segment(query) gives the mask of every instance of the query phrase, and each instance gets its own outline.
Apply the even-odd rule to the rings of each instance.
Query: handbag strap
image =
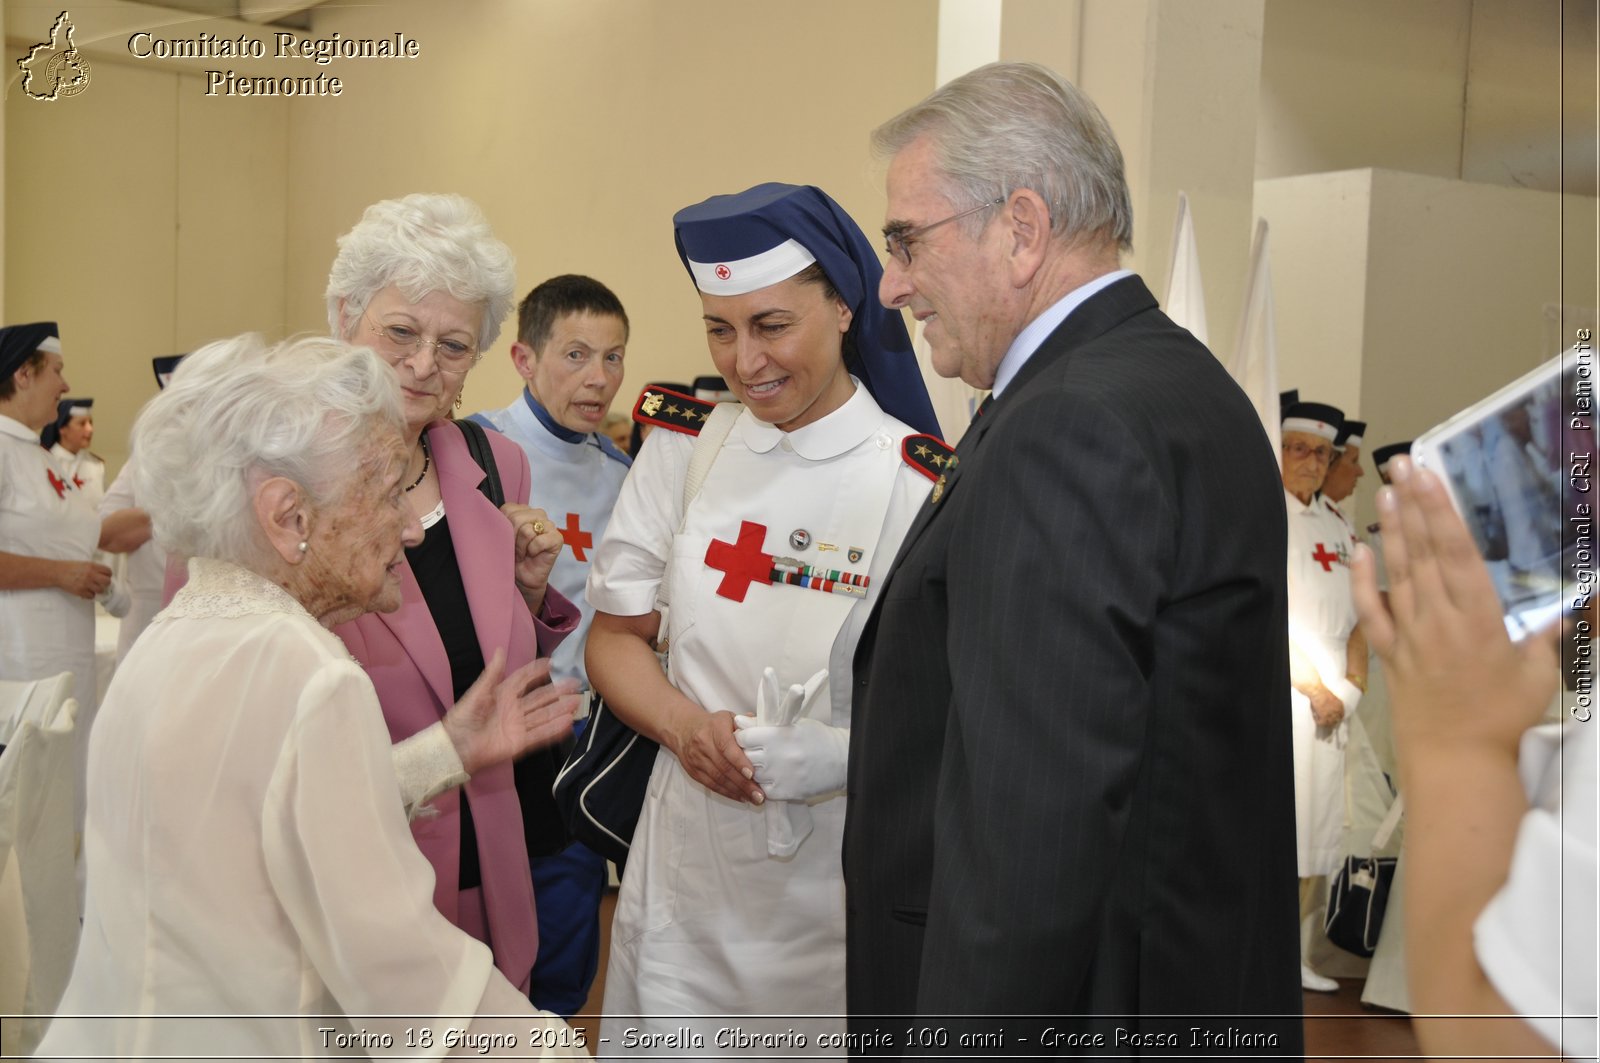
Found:
[[[1404,794],[1399,794],[1395,798],[1373,836],[1370,849],[1375,853],[1386,846],[1390,840],[1403,814],[1404,806]]]
[[[1368,849],[1369,854],[1374,855],[1388,844],[1403,814],[1404,808],[1404,794],[1397,794],[1371,837]],[[1347,769],[1344,774],[1345,828],[1347,832],[1352,829],[1354,817],[1350,778],[1350,773]]]
[[[682,500],[683,507],[677,534],[682,533],[692,503],[698,495],[706,478],[734,424],[743,409],[742,404],[735,402],[719,402],[708,416],[696,438],[685,477]],[[664,580],[658,591],[658,607],[670,605],[668,581]]]
[[[466,419],[452,421],[461,429],[470,455],[485,475],[478,487],[486,498],[498,508],[505,504],[505,496],[496,461],[485,430],[479,423]]]

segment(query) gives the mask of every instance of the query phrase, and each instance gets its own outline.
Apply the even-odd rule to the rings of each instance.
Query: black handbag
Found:
[[[1397,865],[1396,857],[1346,856],[1344,864],[1331,881],[1324,925],[1327,938],[1337,946],[1360,957],[1371,957],[1376,949]]]
[[[625,865],[660,745],[638,733],[616,717],[596,691],[588,725],[556,777],[553,791],[564,825],[573,837],[616,864],[620,876]],[[707,418],[699,431],[685,476],[679,532],[687,513],[742,407],[733,403],[720,403]],[[659,590],[658,609],[669,606],[669,589],[665,583]],[[665,671],[665,654],[660,657]]]
[[[513,764],[513,775],[521,809],[526,847],[531,858],[555,855],[569,846],[574,838],[566,827],[562,813],[551,793],[553,784],[572,746],[571,740],[530,751]],[[469,420],[454,421],[461,430],[471,457],[486,475],[479,485],[480,492],[498,508],[505,503],[504,491],[485,428]]]
[[[659,746],[622,723],[596,693],[588,725],[555,778],[552,795],[563,824],[572,837],[616,864],[620,875],[625,864],[644,801]]]

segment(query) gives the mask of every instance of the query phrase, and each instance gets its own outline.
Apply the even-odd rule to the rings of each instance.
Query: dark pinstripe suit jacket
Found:
[[[844,858],[848,897],[848,993],[853,1029],[891,1028],[872,1014],[1231,1015],[1300,1012],[1285,585],[1285,519],[1275,458],[1251,405],[1209,351],[1165,316],[1137,276],[1116,281],[1074,311],[962,438],[944,493],[912,526],[858,648]],[[1147,1019],[1052,1024],[1107,1034],[1164,1029]],[[1284,1056],[1299,1054],[1299,1021],[1276,1024]]]

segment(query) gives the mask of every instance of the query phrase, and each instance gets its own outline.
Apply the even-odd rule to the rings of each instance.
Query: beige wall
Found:
[[[1372,171],[1360,170],[1256,182],[1255,208],[1268,225],[1280,389],[1296,388],[1305,398],[1326,401],[1352,413],[1360,409],[1361,363],[1364,334]]]
[[[1143,275],[1158,298],[1165,298],[1179,191],[1187,193],[1202,259],[1211,349],[1226,361],[1234,348],[1248,267],[1253,220],[1252,193],[1263,19],[1262,0],[1211,0],[1203,6],[1179,0],[1146,0],[1141,20],[1127,16],[1133,6],[1121,0],[1088,0],[1085,6],[1085,43],[1081,84],[1093,98],[1110,102],[1106,112],[1121,144],[1127,166],[1135,225],[1134,251],[1123,263]]]
[[[1562,305],[1594,311],[1596,199],[1384,171],[1363,170],[1259,182],[1256,202],[1272,227],[1280,383],[1308,397],[1331,402],[1369,421],[1368,447],[1411,438],[1555,355],[1551,314]],[[1358,521],[1370,523],[1376,480],[1369,462],[1357,499]]]
[[[362,66],[353,88],[332,105],[294,110],[288,238],[290,321],[295,328],[326,327],[321,295],[335,240],[373,200],[419,190],[456,190],[478,201],[517,257],[520,291],[557,272],[588,272],[615,289],[633,319],[624,394],[654,379],[685,379],[710,370],[697,298],[673,248],[671,215],[692,202],[768,180],[818,184],[839,200],[871,234],[882,224],[882,190],[867,164],[867,135],[873,125],[927,93],[933,79],[936,11],[920,0],[860,4],[852,0],[776,5],[724,0],[664,4],[627,0],[592,0],[581,4],[486,0],[449,4],[408,0],[383,6],[319,9],[314,32],[362,35],[401,29],[423,40],[424,58],[410,65]],[[508,335],[468,379],[465,408],[504,405],[521,385],[508,361]],[[484,62],[484,42],[495,42],[495,62]]]
[[[13,320],[6,313],[5,287],[7,258],[5,252],[5,203],[6,183],[5,147],[7,136],[7,107],[0,106],[0,323]],[[6,6],[0,2],[0,42],[5,41],[7,14]],[[6,55],[7,61],[13,61],[8,49]]]
[[[1567,102],[1590,100],[1588,129],[1580,122],[1569,131],[1567,190],[1582,182],[1593,188],[1595,133],[1592,120],[1595,19],[1594,4],[1541,0],[1267,0],[1261,74],[1261,127],[1256,150],[1256,177],[1263,178],[1371,167],[1553,191],[1561,190],[1562,50],[1570,82]]]
[[[422,42],[415,61],[337,61],[327,67],[266,64],[268,74],[336,72],[346,84],[338,99],[206,98],[201,71],[228,61],[139,62],[111,52],[93,55],[93,84],[80,96],[43,105],[12,92],[6,96],[5,320],[59,319],[74,390],[97,396],[98,451],[118,466],[136,410],[155,391],[148,358],[249,329],[276,335],[327,329],[322,294],[336,240],[374,200],[416,191],[457,191],[477,200],[518,258],[519,292],[557,272],[591,272],[619,292],[634,322],[625,389],[709,370],[694,292],[673,251],[670,215],[690,203],[769,179],[818,184],[834,195],[871,233],[882,223],[882,184],[867,163],[866,136],[874,124],[924,95],[933,82],[936,10],[920,0],[755,5],[738,0],[549,2],[396,0],[379,4],[319,9],[311,35],[382,36],[400,31]],[[505,404],[520,386],[507,358],[507,336],[468,380],[466,408]],[[75,11],[80,41],[113,35],[86,6]],[[28,29],[8,17],[13,64]],[[137,8],[116,6],[117,34],[137,22]]]
[[[43,103],[9,91],[5,103],[5,320],[55,320],[61,325],[66,372],[74,393],[96,398],[96,451],[109,460],[113,474],[125,457],[127,436],[138,409],[156,390],[150,359],[246,329],[278,334],[283,326],[286,105],[260,99],[243,108],[204,98],[199,76],[96,56],[89,88],[76,97]],[[8,70],[23,52],[7,48]]]
[[[312,35],[383,36],[400,31],[422,42],[418,61],[339,61],[326,68],[256,62],[254,73],[336,72],[346,83],[339,99],[206,99],[199,74],[226,61],[138,62],[118,53],[118,41],[154,8],[111,0],[77,10],[80,46],[97,38],[92,88],[74,99],[41,105],[9,91],[4,110],[4,319],[56,318],[62,321],[74,388],[98,396],[100,451],[117,464],[136,408],[153,392],[148,357],[251,328],[274,335],[326,328],[321,292],[336,239],[372,200],[418,190],[457,190],[479,201],[518,257],[520,289],[562,270],[591,272],[616,288],[635,320],[626,389],[659,377],[690,377],[707,366],[694,296],[671,248],[670,214],[691,201],[767,179],[818,182],[873,232],[882,214],[881,182],[865,151],[870,128],[935,85],[939,5],[925,0],[822,0],[803,6],[772,0],[398,0],[318,8]],[[1369,320],[1371,291],[1394,283],[1364,260],[1366,228],[1346,226],[1349,205],[1318,201],[1296,218],[1251,197],[1250,160],[1267,175],[1381,165],[1431,175],[1538,184],[1549,176],[1559,93],[1540,94],[1555,73],[1545,48],[1558,0],[1272,0],[1217,1],[1007,0],[999,45],[1005,56],[1039,58],[1075,72],[1123,136],[1136,196],[1137,266],[1161,290],[1175,190],[1191,191],[1206,268],[1214,338],[1231,332],[1252,213],[1273,216],[1285,380],[1361,407],[1373,365],[1327,361],[1355,348],[1350,322]],[[468,407],[504,404],[518,387],[501,342],[468,381]],[[5,5],[10,60],[54,15],[30,0]],[[1300,299],[1298,281],[1347,258],[1342,304]],[[1259,126],[1237,121],[1260,66]],[[1568,124],[1593,148],[1592,110]]]

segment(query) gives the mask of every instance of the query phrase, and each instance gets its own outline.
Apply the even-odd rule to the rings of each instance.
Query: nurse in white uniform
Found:
[[[1289,607],[1296,819],[1303,910],[1320,905],[1321,877],[1333,873],[1340,861],[1345,804],[1344,771],[1349,716],[1354,713],[1367,683],[1367,653],[1356,623],[1348,568],[1356,540],[1349,524],[1315,494],[1325,477],[1343,415],[1336,407],[1306,401],[1286,408],[1282,422],[1283,474],[1288,528],[1287,580]],[[1302,984],[1307,990],[1334,991],[1338,984],[1302,964]]]
[[[153,539],[147,521],[129,545],[134,547],[127,555],[124,574],[131,606],[120,622],[117,652],[118,663],[124,658],[137,638],[161,609],[167,555]],[[120,511],[140,508],[134,487],[137,465],[136,455],[130,455],[98,506],[103,520]],[[158,386],[164,390],[183,355],[157,356],[152,361]]]
[[[95,703],[94,598],[111,584],[111,569],[93,560],[102,529],[98,513],[40,443],[40,432],[56,418],[58,402],[68,389],[57,327],[51,322],[0,328],[0,680],[30,680],[72,671],[77,702],[77,824],[83,824],[84,770]]]
[[[76,489],[81,499],[103,517],[111,511],[101,509],[106,497],[105,462],[89,449],[95,432],[92,411],[93,397],[67,397],[57,404],[57,418],[42,431],[40,441],[49,451],[57,467]],[[121,618],[128,613],[131,601],[126,583],[112,553],[103,549],[97,551],[92,560],[112,568],[113,574],[112,585],[96,599],[110,616]],[[120,523],[114,536],[119,542],[127,529],[127,523]],[[97,694],[110,681],[108,670],[102,681],[97,681]],[[101,540],[106,540],[106,525],[102,519]],[[123,545],[118,545],[115,552],[127,552]]]
[[[105,462],[88,448],[94,436],[93,399],[88,397],[68,397],[57,404],[57,418],[41,432],[41,443],[49,449],[58,467],[68,476],[91,505],[97,508],[105,493]]]
[[[744,406],[684,516],[684,479],[709,402],[647,388],[635,416],[665,429],[650,434],[627,479],[589,577],[588,600],[596,609],[587,656],[589,676],[619,717],[661,745],[628,862],[612,932],[601,1043],[611,1050],[692,1056],[794,1054],[801,1034],[814,1051],[819,1034],[843,1032],[845,913],[840,857],[854,649],[881,581],[950,451],[931,435],[938,429],[902,321],[878,305],[878,255],[842,209],[816,188],[769,184],[686,208],[674,217],[679,252],[698,288],[712,361]],[[668,675],[652,651],[664,582],[670,590]]]

